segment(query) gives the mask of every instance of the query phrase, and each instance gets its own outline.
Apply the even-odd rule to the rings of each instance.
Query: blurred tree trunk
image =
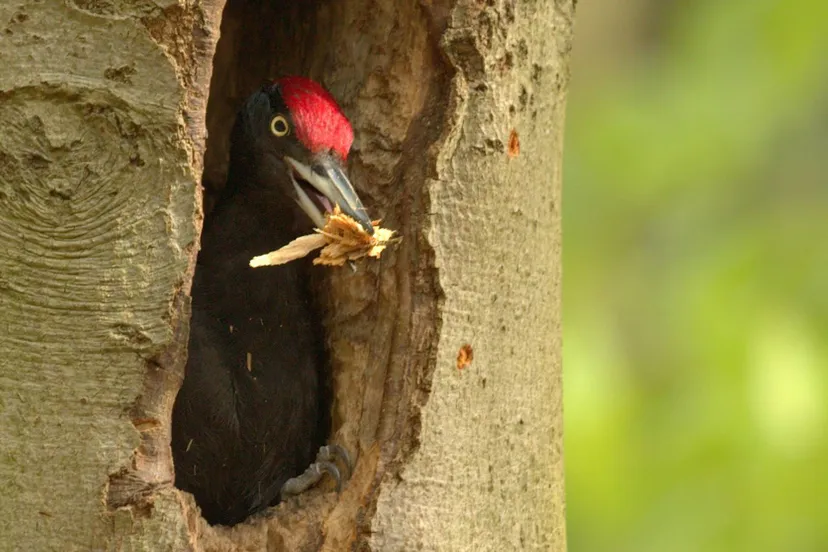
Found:
[[[0,7],[0,243],[0,542],[3,550],[458,550],[565,549],[560,366],[560,164],[573,5],[565,0],[522,4],[507,0],[281,2],[230,0],[222,20],[223,0],[68,0],[64,2],[21,1]],[[191,497],[175,491],[169,445],[170,412],[186,358],[188,299],[201,219],[200,179],[206,146],[205,181],[220,182],[226,162],[226,134],[237,102],[263,78],[287,71],[309,74],[330,87],[352,119],[357,137],[350,171],[372,210],[405,238],[379,262],[323,276],[336,393],[335,438],[359,455],[355,474],[340,497],[321,489],[274,509],[269,516],[234,528],[211,528],[202,521]]]

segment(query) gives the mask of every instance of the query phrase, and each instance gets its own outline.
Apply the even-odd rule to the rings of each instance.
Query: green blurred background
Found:
[[[578,7],[567,118],[564,170],[564,376],[569,552],[828,551],[828,161],[828,0],[580,0]]]

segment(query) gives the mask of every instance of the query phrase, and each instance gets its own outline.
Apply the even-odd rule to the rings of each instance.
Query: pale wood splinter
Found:
[[[321,229],[315,229],[315,233],[299,237],[278,250],[253,258],[249,263],[251,267],[273,266],[283,264],[306,256],[313,251],[322,248],[319,256],[313,260],[313,265],[342,266],[348,261],[356,260],[367,256],[378,258],[391,241],[395,231],[378,226],[381,221],[371,221],[374,228],[373,235],[368,234],[358,222],[342,213],[337,206],[332,213],[328,215],[326,225]]]

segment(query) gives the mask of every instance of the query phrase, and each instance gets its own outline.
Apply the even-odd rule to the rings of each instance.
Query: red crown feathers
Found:
[[[342,160],[346,160],[353,141],[353,131],[349,122],[332,96],[319,84],[307,78],[296,76],[290,76],[277,80],[283,100],[291,113],[297,137],[312,153],[329,150],[336,152]]]

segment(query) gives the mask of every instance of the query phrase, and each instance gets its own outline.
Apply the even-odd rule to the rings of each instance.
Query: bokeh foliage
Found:
[[[828,551],[828,3],[823,0],[638,0],[618,3],[583,0],[578,6],[573,77],[568,103],[564,176],[564,374],[568,537],[570,552]]]

